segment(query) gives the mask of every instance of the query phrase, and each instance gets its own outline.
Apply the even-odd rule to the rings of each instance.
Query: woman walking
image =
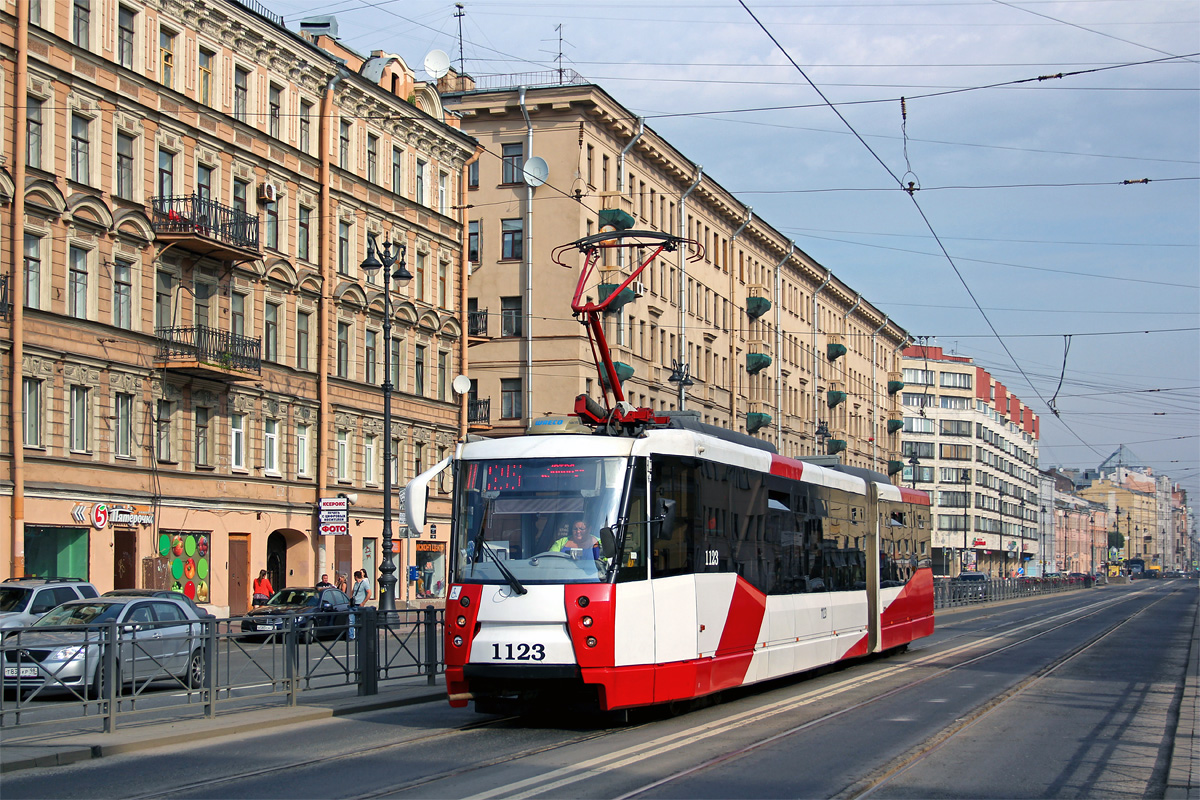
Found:
[[[274,592],[270,579],[267,576],[267,571],[264,569],[260,571],[258,578],[253,581],[253,604],[255,607],[265,605]]]

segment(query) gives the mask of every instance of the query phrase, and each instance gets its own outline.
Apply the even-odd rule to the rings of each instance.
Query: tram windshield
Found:
[[[460,583],[572,583],[605,581],[615,561],[611,548],[612,537],[602,530],[616,528],[627,464],[623,458],[586,457],[467,461],[461,463],[455,480],[454,581]]]

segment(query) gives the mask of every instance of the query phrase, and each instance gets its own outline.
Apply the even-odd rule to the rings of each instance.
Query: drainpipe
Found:
[[[747,206],[745,212],[745,219],[729,239],[729,258],[733,258],[733,245],[753,219],[753,207]],[[737,394],[736,387],[731,379],[729,383],[729,399],[730,429],[735,429],[737,416]],[[728,362],[733,370],[736,370],[736,339],[731,331],[728,348],[729,356]],[[735,288],[736,276],[730,263],[728,292],[727,296],[731,301],[735,296]]]
[[[877,389],[876,369],[877,353],[877,345],[876,338],[879,332],[885,328],[890,320],[885,315],[881,324],[871,335],[871,356],[872,360],[871,371],[871,386],[873,415],[872,440],[872,464],[874,469],[877,465],[878,411],[879,403]]]
[[[627,153],[632,149],[642,136],[644,132],[644,118],[638,116],[637,121],[637,130],[625,147],[620,152],[618,157],[617,174],[617,189],[618,193],[623,193],[625,186],[625,161]],[[623,248],[617,250],[618,266],[624,269],[625,263],[625,252]]]
[[[847,329],[847,320],[861,303],[862,299],[861,293],[856,293],[856,298],[855,302],[843,316],[842,334],[844,338],[848,338]],[[846,362],[843,362],[843,379],[847,384],[848,387]],[[849,414],[847,408],[846,412],[847,416],[847,435],[849,432]],[[847,451],[847,458],[849,455],[849,451]]]
[[[832,271],[828,270],[823,282],[817,287],[812,296],[812,310],[811,323],[812,331],[811,340],[812,357],[813,403],[813,453],[817,455],[816,431],[819,425],[819,367],[817,349],[817,335],[819,323],[817,302],[819,293],[832,281]]]
[[[794,253],[795,249],[794,240],[789,240],[789,247],[783,259],[775,266],[773,283],[774,307],[774,335],[775,393],[776,449],[780,451],[782,436],[781,402],[782,392],[781,363],[780,359],[781,349],[781,310],[780,306],[781,278],[780,271]]]
[[[686,296],[686,273],[687,249],[686,245],[678,248],[679,270],[678,303],[679,307],[678,320],[679,360],[682,365],[688,366],[686,330],[685,320],[687,312]],[[680,198],[678,217],[680,239],[684,238],[686,226],[685,201],[702,180],[703,166],[697,165],[695,177],[693,182]],[[681,379],[678,389],[678,406],[681,411],[685,408],[686,387]]]
[[[486,151],[483,146],[477,145],[474,154],[464,162],[460,176],[459,195],[460,219],[462,243],[460,258],[459,289],[459,309],[462,332],[459,340],[460,374],[468,375],[468,335],[470,322],[468,312],[468,285],[470,266],[468,253],[469,233],[469,219],[467,197],[468,169]],[[458,440],[465,441],[468,428],[468,403],[469,393],[464,393],[461,397],[459,413]]]
[[[343,65],[339,65],[336,74],[328,80],[322,99],[319,139],[320,153],[320,226],[321,246],[318,251],[320,260],[321,296],[319,305],[318,370],[318,429],[317,478],[313,507],[326,493],[328,471],[325,466],[329,451],[329,437],[328,424],[331,418],[329,407],[328,374],[329,342],[333,335],[331,328],[334,315],[330,312],[334,301],[331,294],[334,289],[334,248],[336,241],[335,213],[331,193],[331,161],[330,152],[332,139],[335,86],[348,74]],[[314,543],[317,548],[317,568],[313,580],[323,571],[327,571],[324,538],[318,535]],[[385,435],[390,436],[392,431],[385,431]],[[385,291],[389,288],[385,278]]]
[[[527,430],[533,423],[532,393],[533,364],[532,299],[532,207],[534,187],[526,181],[525,219],[523,238],[525,269],[524,304],[525,320],[525,373],[523,383],[523,408],[526,419],[525,425]],[[522,85],[519,89],[519,105],[527,127],[526,161],[532,157],[533,141],[533,129],[526,104],[526,87]]]
[[[13,156],[12,161],[14,192],[11,205],[10,262],[11,334],[10,403],[12,495],[11,508],[11,540],[10,577],[19,578],[25,576],[24,523],[24,495],[23,362],[23,324],[24,292],[23,269],[18,272],[18,265],[23,265],[26,166],[27,98],[29,35],[29,3],[17,2],[16,64],[14,73]]]

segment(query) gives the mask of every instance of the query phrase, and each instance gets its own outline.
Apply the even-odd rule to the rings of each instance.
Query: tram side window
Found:
[[[653,498],[673,501],[675,505],[674,523],[670,531],[659,527],[651,544],[650,558],[652,577],[668,577],[692,572],[691,555],[692,527],[698,515],[696,493],[695,460],[669,456],[654,456],[652,463]]]
[[[650,515],[646,497],[646,472],[644,459],[638,459],[635,464],[632,480],[630,498],[618,562],[617,582],[646,580],[648,571],[647,557],[647,541],[661,525],[650,522]]]

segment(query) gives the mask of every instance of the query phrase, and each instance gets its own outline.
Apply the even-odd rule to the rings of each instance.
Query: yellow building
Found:
[[[384,436],[393,440],[400,483],[448,451],[466,423],[448,383],[465,368],[462,176],[475,145],[442,110],[439,97],[396,58],[367,59],[337,46],[328,26],[297,36],[276,18],[221,0],[182,4],[130,3],[16,3],[0,30],[4,45],[3,213],[8,308],[0,329],[5,367],[0,472],[0,512],[5,520],[0,572],[89,578],[99,589],[174,585],[219,609],[244,610],[258,569],[269,569],[274,585],[311,585],[322,572],[379,571]],[[383,284],[360,271],[369,232],[405,245],[412,284],[393,293],[395,425],[383,431],[380,385],[384,380]],[[342,535],[317,535],[316,506],[341,494],[358,494]],[[399,566],[435,559],[441,572],[446,530],[437,541],[397,543]],[[436,494],[434,518],[446,518],[445,495]],[[401,600],[417,588],[401,579]]]
[[[1157,502],[1154,479],[1148,476],[1119,467],[1111,476],[1093,481],[1091,486],[1080,489],[1077,495],[1107,508],[1111,529],[1123,535],[1124,545],[1119,554],[1121,559],[1137,558],[1144,559],[1147,568],[1163,568],[1162,536],[1158,533],[1157,518]]]
[[[660,410],[692,409],[705,422],[756,434],[790,456],[836,453],[844,463],[885,471],[898,465],[898,351],[909,335],[854,289],[812,259],[598,86],[552,76],[523,88],[500,77],[485,87],[452,73],[440,82],[443,101],[485,149],[469,179],[469,304],[472,390],[469,404],[471,429],[495,435],[518,434],[541,416],[570,414],[577,394],[599,395],[593,356],[579,321],[571,317],[570,305],[582,264],[576,252],[567,270],[551,261],[552,249],[597,232],[600,210],[625,212],[636,229],[673,233],[693,241],[687,252],[700,257],[689,263],[683,248],[655,259],[632,286],[635,299],[607,318],[605,334],[616,360],[634,368],[622,387],[632,405]],[[597,285],[630,276],[634,263],[611,257],[586,292],[600,301]],[[545,161],[545,180],[526,183],[524,165],[533,158]]]

